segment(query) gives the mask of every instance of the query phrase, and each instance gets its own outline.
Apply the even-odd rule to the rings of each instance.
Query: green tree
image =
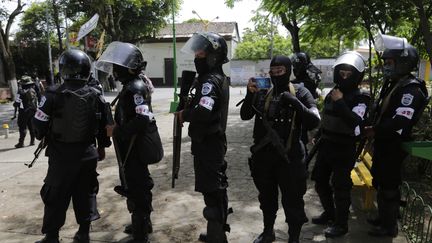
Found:
[[[103,30],[105,30],[112,40],[116,40],[134,42],[152,36],[161,28],[166,24],[165,19],[171,13],[173,1],[177,10],[180,2],[179,0],[108,0],[62,0],[62,2],[67,8],[67,16],[73,19],[78,19],[84,15],[89,18],[96,13],[100,15],[99,23]]]
[[[60,33],[60,37],[58,36],[57,21],[53,18],[48,17],[48,24],[47,21],[47,10],[50,17],[54,11],[52,4],[47,2],[33,2],[26,10],[23,15],[19,24],[19,30],[16,34],[14,42],[13,55],[16,61],[20,63],[16,71],[18,75],[22,75],[24,72],[28,72],[37,68],[40,75],[47,73],[49,69],[48,50],[48,43],[46,29],[47,23],[50,30],[49,36],[51,45],[51,53],[54,58],[60,54],[62,50],[62,39],[63,33]]]
[[[250,60],[269,59],[271,54],[271,40],[269,36],[268,36],[270,32],[265,32],[264,36],[260,31],[253,31],[247,28],[243,37],[243,41],[237,45],[234,56],[235,59]],[[277,33],[275,33],[273,37],[273,55],[284,55],[289,56],[291,52],[291,44],[290,39],[286,38],[282,36]]]
[[[12,92],[12,99],[17,91],[17,84],[15,70],[15,62],[14,62],[11,50],[9,38],[10,38],[10,31],[11,27],[17,16],[23,12],[22,10],[25,5],[20,1],[22,0],[18,0],[15,9],[9,14],[4,7],[0,7],[0,58],[2,58],[4,65],[5,73],[6,73],[5,77]],[[5,86],[8,84],[0,84],[0,85]],[[4,26],[4,21],[6,23]]]

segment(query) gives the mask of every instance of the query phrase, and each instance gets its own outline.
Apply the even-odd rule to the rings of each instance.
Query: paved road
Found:
[[[190,140],[183,131],[182,162],[179,178],[176,189],[170,189],[172,150],[172,114],[168,114],[169,104],[172,99],[173,89],[167,88],[157,88],[153,100],[154,108],[165,150],[165,158],[159,163],[149,167],[155,182],[152,220],[154,225],[154,232],[150,238],[151,242],[169,243],[174,242],[195,242],[199,233],[205,229],[205,221],[202,216],[203,201],[202,196],[194,191],[192,159],[190,152]],[[47,160],[43,155],[33,168],[29,169],[22,164],[31,160],[35,146],[13,149],[13,145],[17,142],[18,134],[12,132],[7,140],[0,136],[0,242],[10,243],[33,242],[41,238],[40,231],[43,213],[43,206],[39,193],[47,168]],[[232,231],[228,236],[230,242],[250,243],[262,230],[262,218],[257,199],[257,192],[252,181],[247,163],[253,123],[252,121],[244,122],[239,117],[239,108],[234,105],[242,99],[245,93],[245,88],[232,88],[227,132],[229,145],[227,155],[228,167],[227,171],[230,185],[228,189],[230,204],[235,213],[229,216]],[[124,200],[111,189],[118,183],[118,170],[113,149],[109,147],[106,160],[98,164],[100,188],[98,199],[98,205],[101,215],[101,219],[93,223],[91,233],[92,242],[124,242],[129,237],[121,231],[125,225],[131,221]],[[354,192],[354,205],[350,221],[351,233],[337,240],[326,240],[322,233],[323,227],[310,224],[304,226],[302,234],[303,242],[345,242],[350,243],[407,242],[402,235],[394,239],[378,240],[367,236],[368,226],[364,224],[366,214],[359,209],[359,192]],[[317,197],[310,182],[305,198],[308,217],[318,215],[321,211]],[[77,227],[73,214],[73,210],[69,209],[66,223],[60,234],[63,242],[71,242]],[[284,220],[283,210],[279,210],[276,226],[277,242],[287,242],[287,226]],[[0,105],[0,121],[9,123],[12,112],[11,104]],[[113,100],[115,93],[107,93],[107,100]],[[12,131],[16,130],[16,126],[12,125]]]

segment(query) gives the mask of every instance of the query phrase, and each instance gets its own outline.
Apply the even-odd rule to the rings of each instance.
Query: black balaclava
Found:
[[[207,62],[207,58],[203,57],[205,58],[195,58],[194,60],[195,66],[197,73],[201,75],[204,74],[208,73],[210,70],[210,68]]]
[[[359,82],[360,82],[362,78],[362,74],[356,70],[353,66],[345,64],[341,64],[341,65],[336,66],[334,72],[334,81],[337,85],[337,86],[342,92],[346,94],[352,92],[358,88]],[[348,70],[352,71],[352,72],[351,76],[346,79],[343,79],[339,73],[340,70]]]
[[[270,64],[270,67],[275,66],[283,66],[287,69],[286,70],[285,74],[278,76],[273,76],[271,73],[271,79],[275,89],[276,93],[280,93],[284,91],[288,88],[289,79],[291,74],[291,61],[289,57],[279,55],[274,57],[273,57]]]
[[[123,84],[127,83],[129,81],[135,77],[136,75],[132,73],[130,73],[128,68],[124,67],[119,65],[113,64],[113,73],[114,77],[118,80]]]

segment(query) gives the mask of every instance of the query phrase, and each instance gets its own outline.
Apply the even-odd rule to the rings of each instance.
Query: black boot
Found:
[[[366,219],[367,223],[368,223],[373,226],[376,226],[377,227],[381,225],[381,219],[378,217],[374,218],[370,218]]]
[[[146,214],[138,210],[133,212],[131,217],[132,219],[132,236],[134,238],[126,242],[128,243],[147,243],[149,242],[148,237],[147,225],[146,223],[148,219],[147,218]]]
[[[47,233],[43,239],[35,242],[36,243],[59,243],[59,237],[58,232],[56,233]]]
[[[334,213],[329,213],[326,211],[325,210],[322,214],[316,217],[312,218],[312,222],[313,224],[322,225],[326,225],[334,221],[335,218]]]
[[[207,232],[204,234],[200,234],[199,239],[199,240],[203,242],[214,243],[228,243],[225,232],[224,224],[221,223],[217,221],[216,221],[211,220],[207,222]]]
[[[290,223],[288,233],[289,237],[288,241],[289,243],[300,242],[300,239],[299,241],[302,225],[303,224],[296,224]]]
[[[29,146],[31,146],[35,145],[35,138],[33,137],[32,136],[30,142]]]
[[[24,147],[24,143],[20,140],[15,146],[15,148],[20,148]]]
[[[273,230],[269,231],[264,230],[253,242],[254,243],[270,243],[274,241],[275,241],[275,232]]]
[[[376,237],[393,237],[391,238],[397,237],[398,233],[398,227],[396,226],[392,227],[394,228],[389,228],[387,229],[381,226],[380,226],[372,228],[368,233],[370,235]]]
[[[345,235],[348,231],[348,226],[346,225],[340,225],[336,224],[334,225],[329,227],[324,230],[325,236],[331,238],[339,237]]]
[[[384,190],[380,188],[378,190],[377,197],[381,200],[378,200],[379,204],[379,210],[380,226],[372,229],[368,233],[369,235],[377,237],[396,237],[398,233],[397,218],[398,218],[400,201],[400,193],[398,189],[390,190]]]
[[[153,229],[152,224],[150,217],[148,217],[147,224],[147,230],[149,234],[152,233],[153,233]],[[133,231],[132,224],[129,224],[125,226],[125,228],[123,232],[127,234],[132,234]]]
[[[73,236],[74,243],[89,243],[90,241],[89,233],[90,227],[90,223],[84,223],[80,224],[79,230],[75,233],[74,238]]]

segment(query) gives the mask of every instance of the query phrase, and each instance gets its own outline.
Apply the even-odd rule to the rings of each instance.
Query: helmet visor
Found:
[[[134,69],[138,68],[138,64],[142,62],[142,54],[140,50],[136,46],[132,44],[115,41],[115,42],[110,43],[106,49],[95,64],[95,68],[104,72],[110,73],[112,70],[112,65],[114,64],[128,68]]]
[[[378,52],[382,52],[387,49],[396,50],[406,50],[408,43],[406,39],[407,38],[403,38],[394,36],[386,35],[379,33],[375,39],[375,48]]]
[[[337,58],[333,66],[333,68],[334,68],[339,65],[344,64],[352,66],[359,72],[363,72],[365,69],[365,62],[362,56],[358,53],[353,51],[350,51],[343,54]]]
[[[203,51],[207,52],[208,49],[211,44],[208,40],[208,39],[204,37],[201,33],[194,33],[192,37],[187,41],[181,50],[181,52],[188,54],[191,54],[195,55],[195,53],[199,51]]]

